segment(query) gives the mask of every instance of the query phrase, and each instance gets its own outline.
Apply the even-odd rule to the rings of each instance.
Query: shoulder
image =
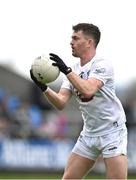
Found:
[[[93,63],[92,64],[92,68],[96,68],[98,69],[101,68],[99,69],[104,68],[106,70],[113,71],[113,66],[112,61],[106,58],[100,57],[95,57]]]
[[[109,80],[114,79],[114,70],[112,64],[113,63],[109,60],[105,58],[99,57],[95,57],[92,64],[90,71],[90,77],[94,77],[99,79],[103,81],[104,83],[105,84],[109,79],[111,79]]]
[[[103,57],[94,57],[94,59],[93,64],[102,65],[113,66],[111,60],[108,59]]]

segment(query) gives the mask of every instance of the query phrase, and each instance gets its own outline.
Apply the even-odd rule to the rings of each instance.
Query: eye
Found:
[[[76,40],[75,41],[79,39],[79,37],[77,36],[72,36],[72,40]]]

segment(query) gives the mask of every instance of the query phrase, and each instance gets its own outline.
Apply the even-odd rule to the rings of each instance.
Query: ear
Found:
[[[89,44],[92,44],[90,45],[94,44],[94,39],[90,38],[89,40]]]
[[[90,47],[94,44],[94,40],[90,38],[89,40],[88,38],[88,47]]]

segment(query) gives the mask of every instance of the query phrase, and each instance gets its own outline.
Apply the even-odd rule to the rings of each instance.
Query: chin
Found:
[[[75,57],[78,57],[78,55],[74,53],[71,54]]]

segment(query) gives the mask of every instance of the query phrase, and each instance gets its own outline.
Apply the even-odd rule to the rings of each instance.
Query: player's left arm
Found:
[[[86,79],[88,80],[83,79],[73,72],[71,68],[67,67],[67,66],[59,56],[55,54],[51,53],[50,54],[50,59],[51,59],[54,61],[53,65],[58,67],[62,73],[63,72],[66,75],[69,80],[77,90],[80,93],[86,98],[90,98],[91,97],[103,86],[103,82],[100,80],[96,78],[90,77],[92,78]]]
[[[86,98],[90,98],[91,97],[103,86],[103,82],[100,80],[93,77],[91,77],[88,79],[87,80],[83,79],[73,72],[70,72],[67,76],[67,77],[69,80],[78,91],[79,92]]]

